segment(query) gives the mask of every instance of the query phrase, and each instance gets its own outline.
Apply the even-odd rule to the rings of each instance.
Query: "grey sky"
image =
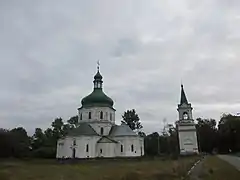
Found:
[[[115,105],[118,124],[121,119],[121,115],[126,109],[135,108],[140,117],[146,132],[161,131],[164,116],[170,124],[177,119],[176,107],[179,102],[181,80],[183,81],[188,99],[194,107],[194,118],[201,117],[218,119],[225,112],[236,113],[240,111],[240,73],[239,69],[240,65],[240,0],[234,0],[171,0],[166,1],[120,0],[83,1],[77,0],[43,0],[39,1],[25,0],[1,0],[0,5],[0,79],[1,83],[0,94],[0,127],[11,128],[18,126],[24,126],[30,133],[37,127],[45,128],[49,126],[54,118],[60,116],[66,120],[76,114],[82,98],[92,91],[92,82],[96,69],[96,62],[99,58],[101,62],[101,72],[104,77],[104,91],[115,101]]]

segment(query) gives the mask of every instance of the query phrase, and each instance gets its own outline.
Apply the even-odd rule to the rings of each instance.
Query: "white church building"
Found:
[[[196,124],[195,124],[193,119],[192,112],[193,109],[190,103],[188,103],[188,101],[184,91],[183,85],[181,85],[181,96],[180,103],[178,106],[179,119],[176,123],[177,128],[178,132],[179,145],[180,149],[180,154],[182,155],[197,154],[199,153],[198,148],[198,143],[196,129]]]
[[[83,98],[81,102],[82,106],[78,110],[78,120],[79,126],[71,131],[64,137],[58,140],[57,145],[57,149],[56,158],[96,158],[101,157],[105,158],[122,157],[139,157],[144,155],[144,139],[135,133],[127,124],[115,125],[115,111],[116,111],[113,107],[114,103],[112,99],[107,96],[103,91],[103,78],[99,71],[99,66],[97,73],[94,77],[93,85],[94,84],[92,93],[84,98]]]

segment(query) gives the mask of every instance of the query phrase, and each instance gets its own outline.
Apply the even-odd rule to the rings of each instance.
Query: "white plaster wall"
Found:
[[[191,125],[179,125],[178,128],[179,131],[183,130],[187,130],[191,129],[195,131],[196,131],[196,129],[195,124]]]
[[[113,123],[115,123],[115,110],[112,109],[108,107],[90,107],[88,108],[83,108],[78,110],[78,117],[79,123],[84,122],[101,121],[109,121]],[[103,119],[100,119],[100,114],[101,110],[103,113]],[[91,119],[89,119],[89,112],[91,112]],[[80,117],[82,113],[82,120],[80,120]],[[112,114],[112,119],[110,119],[110,114]]]
[[[98,157],[115,157],[116,155],[116,148],[117,144],[115,143],[98,143],[96,144],[97,148],[95,149],[97,149],[96,153]],[[102,154],[100,150],[100,149],[102,149]]]
[[[64,154],[64,139],[59,139],[57,143],[57,147],[56,158],[62,158]]]
[[[180,150],[180,154],[193,153],[198,153],[198,145],[196,131],[180,131],[179,134],[179,140]],[[192,145],[185,144],[187,141],[187,139],[190,139],[192,143]]]
[[[98,122],[100,123],[92,122],[94,123],[89,123],[89,126],[90,124],[92,128],[100,135],[101,135],[101,128],[102,128],[104,129],[103,134],[105,136],[109,135],[110,129],[111,131],[112,124],[110,123],[102,122]]]
[[[143,156],[144,154],[144,143],[143,138],[136,136],[137,137],[125,136],[120,136],[118,137],[114,137],[114,141],[115,140],[119,142],[117,146],[116,152],[116,156],[123,157],[132,157]],[[131,148],[131,147],[132,143],[134,147],[134,151],[132,153]],[[123,152],[121,152],[121,143],[123,146]]]
[[[75,156],[77,158],[92,158],[96,157],[96,146],[95,146],[97,142],[100,138],[99,136],[80,136],[78,137],[67,137],[58,141],[58,144],[64,142],[64,143],[63,147],[57,146],[57,158],[63,158],[61,157],[68,158],[72,158],[72,148],[75,148],[76,151]],[[76,140],[76,144],[77,145],[73,146],[73,142],[74,138]],[[86,146],[88,143],[89,149],[88,147],[88,152],[86,152]]]

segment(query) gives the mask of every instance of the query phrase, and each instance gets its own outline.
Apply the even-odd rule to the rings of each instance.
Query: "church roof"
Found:
[[[98,135],[95,131],[89,124],[85,123],[80,123],[82,124],[78,127],[70,131],[69,132],[67,135],[68,136],[79,136],[83,135],[88,136],[98,136]]]
[[[83,107],[96,106],[103,106],[112,107],[114,103],[112,99],[105,94],[102,89],[102,85],[103,81],[102,80],[102,76],[98,70],[96,75],[94,77],[94,88],[92,93],[82,99],[81,103]]]
[[[184,91],[183,85],[181,85],[181,94],[180,105],[185,104],[183,103],[188,104],[188,101]]]
[[[114,140],[109,137],[105,136],[104,136],[98,140],[97,143],[118,143],[118,142]]]
[[[118,136],[138,136],[129,126],[125,124],[121,124],[120,126],[117,125],[113,126],[109,134],[109,136],[113,136],[111,137]]]

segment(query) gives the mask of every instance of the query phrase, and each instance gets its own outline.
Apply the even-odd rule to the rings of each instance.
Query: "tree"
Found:
[[[70,128],[76,128],[78,125],[78,116],[77,115],[72,117],[67,121],[70,126]]]
[[[231,152],[236,152],[240,151],[240,117],[229,114],[223,114],[219,122],[218,128],[219,144],[218,142],[219,150],[220,152],[227,153],[230,151]]]
[[[144,138],[144,146],[145,150],[144,150],[146,155],[151,156],[155,156],[159,155],[160,147],[159,136],[160,135],[156,132],[153,133],[148,135]]]
[[[9,130],[3,129],[0,128],[0,157],[10,157],[12,154],[11,153],[13,143],[12,145],[11,141],[11,135]]]
[[[199,150],[205,152],[212,153],[213,151],[217,146],[217,135],[216,120],[212,119],[205,119],[197,118],[197,123],[196,127],[198,138]]]
[[[122,116],[123,120],[120,122],[125,123],[133,130],[138,130],[142,129],[143,126],[142,125],[140,121],[140,119],[138,115],[135,110],[136,109],[131,109],[133,110],[129,110],[125,111],[123,115]]]
[[[27,134],[26,130],[22,127],[17,127],[19,128],[15,128],[10,131],[12,147],[12,155],[15,157],[23,157],[28,156],[30,148],[30,139]]]
[[[32,138],[32,147],[33,149],[37,149],[43,146],[44,146],[44,144],[46,140],[45,135],[42,130],[41,128],[37,128],[36,127],[35,132]]]

